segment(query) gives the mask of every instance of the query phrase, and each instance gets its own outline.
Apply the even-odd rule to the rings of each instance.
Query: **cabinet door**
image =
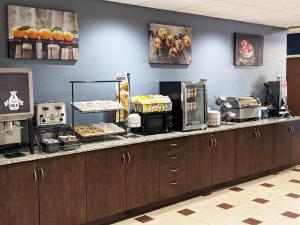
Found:
[[[43,160],[38,162],[38,167],[40,171],[39,195],[40,199],[40,225],[79,225],[86,222],[86,199],[85,166],[85,155],[73,155],[69,156],[61,157],[48,160]]]
[[[213,165],[212,158],[213,158],[212,141],[210,135],[200,135],[198,136],[193,136],[188,139],[188,187],[190,191],[197,190],[202,188],[207,187],[212,185],[212,179],[213,175],[212,174],[213,170],[212,163]]]
[[[275,144],[274,167],[276,168],[289,165],[291,162],[291,136],[290,123],[281,123],[275,125]]]
[[[261,126],[257,129],[259,133],[259,138],[257,147],[256,152],[256,173],[262,172],[273,169],[274,165],[274,140],[275,136],[274,131],[274,127],[273,125],[270,125],[266,126]]]
[[[159,151],[159,146],[157,142],[152,143],[148,143],[136,145],[128,147],[127,155],[126,178],[127,205],[127,209],[131,209],[152,203],[159,200],[159,161],[158,157]]]
[[[293,133],[291,137],[291,154],[292,162],[295,163],[299,163],[300,161],[300,121],[295,121],[297,122],[293,122],[292,125],[294,128]]]
[[[255,165],[256,158],[256,152],[258,144],[258,133],[257,128],[244,128],[246,129],[241,129],[236,131],[236,177],[239,178],[251,175],[253,175],[255,172],[256,163]]]
[[[17,164],[19,165],[6,166],[0,167],[0,225],[39,225],[39,213],[38,190],[38,181],[35,176],[36,166],[36,162],[29,162],[31,163]]]
[[[223,132],[218,132],[212,135],[216,138],[216,146],[213,151],[213,184],[217,184],[236,179],[235,178],[235,167],[236,167],[235,163],[236,159],[235,148],[235,139],[236,141],[235,131],[227,131]]]
[[[86,169],[87,191],[87,219],[89,222],[119,213],[126,210],[126,196],[125,173],[125,156],[122,148],[117,148],[115,149],[105,150],[91,153],[87,153],[86,158]]]

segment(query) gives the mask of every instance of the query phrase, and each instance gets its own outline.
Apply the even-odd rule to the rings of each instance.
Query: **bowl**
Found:
[[[249,59],[252,57],[253,57],[254,53],[254,49],[250,52],[245,53],[247,52],[242,52],[240,48],[239,53],[240,51],[240,55],[242,58]]]

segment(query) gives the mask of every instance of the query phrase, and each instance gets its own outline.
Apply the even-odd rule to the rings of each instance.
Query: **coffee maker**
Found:
[[[285,82],[281,80],[276,80],[278,81],[272,81],[264,83],[264,85],[266,89],[266,97],[265,104],[268,108],[270,118],[271,117],[276,117],[293,116],[291,112],[289,110],[288,112],[287,97],[287,87],[286,82]]]
[[[33,94],[32,73],[30,69],[12,68],[0,68],[0,151],[6,153],[6,157],[14,157],[19,150],[25,151],[29,149],[32,154],[34,153],[33,142],[32,117],[34,113]]]

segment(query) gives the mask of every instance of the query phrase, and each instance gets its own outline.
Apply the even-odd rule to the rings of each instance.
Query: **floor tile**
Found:
[[[262,222],[253,218],[249,218],[243,221],[245,224],[253,225],[257,225],[262,223]]]
[[[154,225],[245,225],[249,224],[276,225],[300,225],[300,165],[283,171],[279,173],[247,182],[234,187],[224,189],[217,191],[205,196],[201,196],[177,203],[173,205],[152,211],[140,216],[116,223],[118,225],[137,225],[141,224]]]
[[[270,201],[262,198],[257,198],[252,201],[262,204],[264,204]]]
[[[288,193],[290,194],[285,195],[292,198],[296,198],[296,199],[300,198],[300,195],[292,193]]]
[[[269,202],[264,205],[266,205],[270,207],[280,209],[284,211],[292,211],[298,213],[300,213],[300,203],[299,199],[296,199],[285,196],[278,198]]]
[[[290,182],[298,184],[300,184],[300,180],[296,179],[292,179],[291,181],[290,179]]]
[[[233,187],[229,189],[229,190],[237,192],[240,192],[244,190],[244,189],[237,187]]]
[[[300,224],[297,220],[296,222],[297,219],[292,219],[281,215],[276,217],[275,217],[265,221],[262,221],[264,222],[260,225],[298,225]]]
[[[226,209],[226,210],[234,207],[235,206],[225,203],[224,203],[217,205],[219,208]]]
[[[251,218],[255,218],[261,221],[264,221],[271,218],[275,216],[278,216],[283,212],[282,209],[274,208],[266,205],[268,204],[259,204],[255,202],[252,201],[233,208],[227,213],[230,213],[234,215],[244,215],[244,219]]]
[[[180,210],[184,209],[185,208],[181,206],[174,204],[176,205],[173,205],[162,208],[146,213],[146,215],[147,215],[153,218],[160,217],[167,215],[171,213],[175,213]]]
[[[152,221],[148,224],[152,223],[151,225],[188,225],[209,225],[205,223],[200,221],[195,220],[192,218],[190,217],[193,215],[186,217],[187,216],[183,216],[177,213],[173,213],[175,214],[170,214],[161,218],[157,221]]]
[[[184,209],[179,211],[178,212],[178,213],[184,215],[184,216],[188,216],[194,214],[195,212],[189,209]]]
[[[138,225],[142,224],[133,218],[130,219],[126,220],[115,223],[113,224],[116,225]]]
[[[270,188],[274,186],[273,184],[266,183],[264,183],[262,184],[260,185],[264,187]]]
[[[231,225],[237,223],[237,222],[242,220],[243,217],[241,215],[233,214],[229,214],[228,211],[217,207],[210,207],[209,209],[190,215],[189,218],[192,218],[200,222],[205,223],[211,225]]]
[[[154,219],[148,216],[144,215],[136,218],[134,219],[142,223],[146,223],[153,220]]]
[[[282,215],[293,219],[298,218],[300,215],[296,213],[288,211],[282,214]]]

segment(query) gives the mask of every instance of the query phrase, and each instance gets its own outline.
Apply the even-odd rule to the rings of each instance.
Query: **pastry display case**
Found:
[[[105,80],[103,81],[71,81],[72,93],[72,100],[70,103],[72,110],[72,128],[76,134],[81,140],[88,139],[105,137],[109,136],[126,134],[126,128],[122,127],[120,121],[122,121],[121,117],[123,112],[125,108],[121,101],[121,96],[120,92],[121,90],[120,86],[122,81],[120,80]],[[117,90],[119,90],[117,94],[118,97],[117,100],[99,100],[100,99],[89,101],[75,101],[75,86],[82,85],[95,84],[102,85],[106,83],[114,83],[118,86]],[[115,121],[111,122],[103,121],[92,123],[87,124],[77,123],[75,120],[76,112],[82,114],[86,114],[97,113],[101,114],[110,113],[115,113]],[[101,116],[98,117],[100,121]],[[115,97],[112,95],[112,99]]]

